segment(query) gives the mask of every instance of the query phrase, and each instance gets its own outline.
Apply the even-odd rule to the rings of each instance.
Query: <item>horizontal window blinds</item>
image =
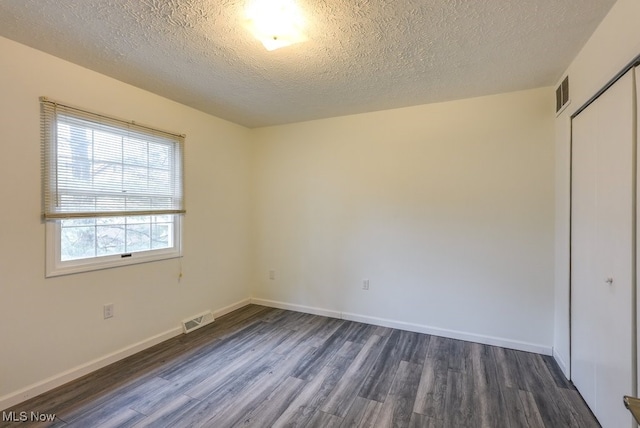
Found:
[[[184,197],[184,135],[173,134],[61,104],[42,97],[41,101],[42,137],[43,215],[45,219],[80,218],[135,215],[185,214]]]

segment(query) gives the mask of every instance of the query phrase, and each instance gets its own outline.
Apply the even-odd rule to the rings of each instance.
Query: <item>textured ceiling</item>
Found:
[[[616,0],[376,0],[297,0],[308,22],[306,42],[269,52],[244,27],[244,0],[0,0],[0,35],[236,123],[252,127],[286,123],[506,92],[554,84]]]

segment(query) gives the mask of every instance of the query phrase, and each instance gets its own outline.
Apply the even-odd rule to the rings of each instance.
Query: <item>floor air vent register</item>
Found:
[[[209,324],[215,320],[211,311],[206,311],[182,322],[184,333],[189,333],[199,328]]]

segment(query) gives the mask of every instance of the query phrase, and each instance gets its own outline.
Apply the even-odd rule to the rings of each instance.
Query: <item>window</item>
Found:
[[[41,98],[42,117],[43,179],[43,216],[46,222],[47,238],[47,276],[53,276],[181,256],[181,217],[184,213],[183,164],[184,136],[163,132],[133,123],[96,114]]]

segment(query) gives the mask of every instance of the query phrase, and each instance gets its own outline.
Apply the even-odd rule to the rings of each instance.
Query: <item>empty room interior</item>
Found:
[[[0,236],[0,426],[192,426],[637,427],[634,410],[638,410],[637,245],[637,149],[640,85],[640,0],[445,1],[173,0],[0,0],[1,188],[3,230]]]

